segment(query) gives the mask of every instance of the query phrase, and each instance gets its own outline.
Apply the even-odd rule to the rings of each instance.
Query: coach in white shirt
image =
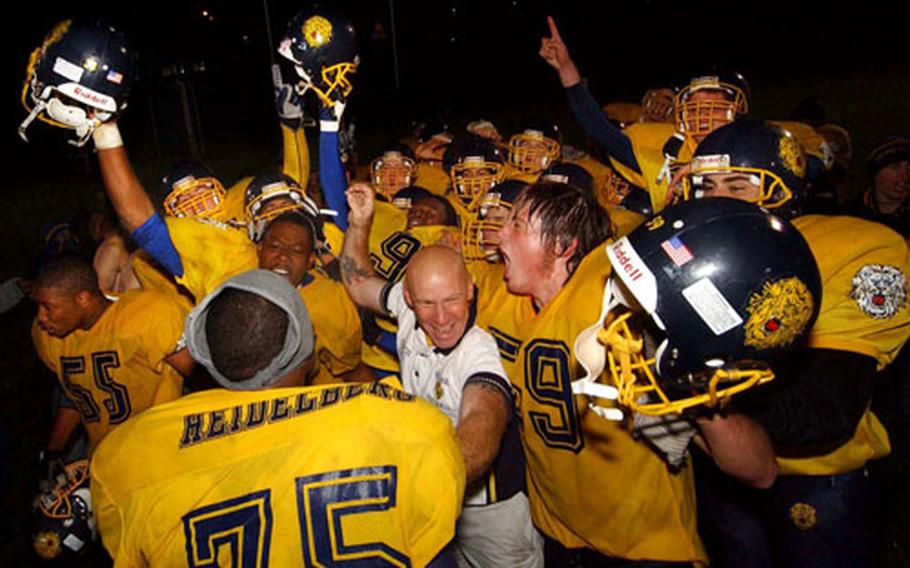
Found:
[[[343,281],[351,297],[358,305],[397,319],[398,331],[396,342],[403,385],[406,391],[432,402],[453,421],[466,464],[468,486],[455,544],[460,564],[467,566],[543,566],[541,539],[531,524],[526,495],[520,492],[494,504],[488,493],[487,472],[499,452],[500,444],[514,410],[509,384],[493,337],[473,323],[474,286],[460,255],[449,247],[434,245],[421,248],[408,263],[403,281],[393,285],[372,271],[367,246],[373,211],[373,190],[369,185],[354,183],[347,191],[350,218],[341,259]]]

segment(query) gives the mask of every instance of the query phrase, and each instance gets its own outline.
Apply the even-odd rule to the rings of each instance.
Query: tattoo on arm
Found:
[[[355,259],[343,253],[340,259],[342,276],[345,282],[346,283],[351,284],[358,280],[364,279],[374,274],[371,268],[365,268],[359,265]]]

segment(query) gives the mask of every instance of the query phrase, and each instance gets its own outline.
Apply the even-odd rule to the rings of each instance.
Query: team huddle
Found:
[[[809,124],[751,120],[748,84],[739,74],[713,69],[680,88],[650,91],[635,111],[600,106],[590,94],[551,17],[539,54],[557,73],[572,112],[598,152],[588,154],[564,145],[557,125],[542,117],[505,139],[489,121],[472,122],[462,132],[431,124],[384,148],[362,172],[351,166],[340,142],[358,60],[355,28],[345,18],[321,7],[298,13],[276,51],[293,65],[299,82],[275,88],[284,151],[282,168],[226,185],[201,163],[179,162],[162,178],[166,197],[156,206],[134,171],[118,123],[136,76],[136,57],[120,30],[101,20],[65,20],[54,28],[28,62],[21,137],[36,119],[74,132],[72,143],[94,145],[107,196],[136,252],[114,238],[89,261],[62,253],[44,263],[31,288],[39,310],[31,331],[35,351],[58,378],[62,395],[44,452],[34,549],[43,559],[80,554],[98,536],[116,566],[582,566],[874,566],[873,491],[866,464],[891,452],[888,432],[870,408],[872,385],[910,336],[907,284],[910,256],[904,237],[882,223],[852,217],[804,213],[811,187],[835,167],[830,142]],[[303,106],[309,96],[319,105],[318,187],[312,188]],[[876,150],[874,175],[890,168],[910,169],[910,143],[894,140]],[[73,440],[84,434],[83,460],[73,462]]]

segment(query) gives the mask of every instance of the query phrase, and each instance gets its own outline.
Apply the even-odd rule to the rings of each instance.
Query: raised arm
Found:
[[[608,154],[619,162],[636,172],[640,172],[640,168],[635,157],[631,143],[626,135],[618,128],[610,123],[583,82],[579,71],[571,57],[553,18],[548,15],[547,20],[551,36],[542,38],[539,54],[558,73],[561,83],[565,89],[570,107],[578,123],[589,137]]]
[[[358,182],[351,185],[346,192],[348,206],[350,211],[340,263],[343,283],[349,295],[357,305],[374,311],[381,314],[387,313],[382,296],[388,281],[373,272],[368,250],[368,242],[374,207],[374,191],[367,183]]]
[[[99,126],[93,133],[93,139],[96,146],[104,185],[108,196],[124,227],[128,230],[135,241],[172,274],[179,277],[183,274],[183,267],[164,222],[156,212],[154,207],[132,167],[125,149],[116,123],[112,122]]]

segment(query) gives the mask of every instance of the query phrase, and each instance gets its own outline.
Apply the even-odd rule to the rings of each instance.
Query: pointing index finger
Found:
[[[547,16],[547,21],[551,36],[551,39],[559,41],[562,41],[557,27],[555,21],[552,16]]]

